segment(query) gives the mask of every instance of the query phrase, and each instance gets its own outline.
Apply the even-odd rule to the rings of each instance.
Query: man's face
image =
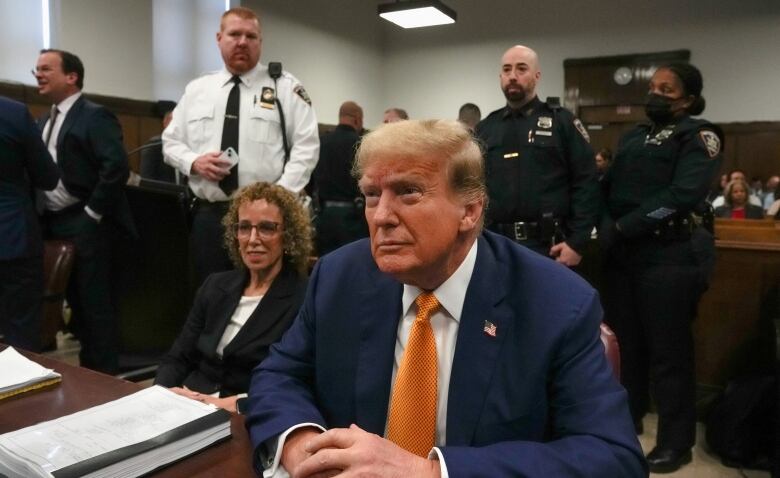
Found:
[[[76,85],[78,78],[77,73],[64,73],[62,65],[62,60],[59,54],[54,52],[48,52],[40,55],[37,62],[35,75],[38,85],[38,93],[56,104],[60,102],[77,91],[78,89]]]
[[[469,207],[451,190],[443,161],[439,159],[397,157],[377,158],[367,165],[359,182],[360,188],[366,199],[365,213],[370,233],[372,255],[380,270],[391,275],[402,282],[426,288],[437,287],[440,283],[436,278],[449,277],[459,264],[453,264],[453,256],[458,254],[456,245],[461,235],[477,226],[467,219]]]
[[[388,110],[388,111],[384,113],[383,122],[384,123],[391,123],[399,121],[403,120],[402,119],[397,113],[395,110]]]
[[[501,88],[507,100],[511,104],[523,104],[534,97],[537,83],[540,78],[541,74],[538,68],[538,61],[533,51],[525,48],[517,47],[513,47],[506,52],[502,58],[502,63],[500,77]]]
[[[729,179],[731,181],[738,180],[746,181],[746,179],[744,173],[740,171],[735,171],[733,172],[732,172]]]
[[[605,172],[607,168],[608,164],[601,154],[597,154],[595,157],[595,161],[597,169],[600,172]]]
[[[254,68],[258,63],[261,53],[261,34],[258,22],[252,19],[244,19],[236,15],[229,15],[223,20],[222,29],[217,34],[218,45],[226,68],[233,74],[240,75]]]

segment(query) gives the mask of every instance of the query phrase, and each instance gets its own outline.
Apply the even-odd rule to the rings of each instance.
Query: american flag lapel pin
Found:
[[[497,334],[497,326],[491,322],[486,320],[484,322],[483,331],[485,334],[491,337],[495,338]]]

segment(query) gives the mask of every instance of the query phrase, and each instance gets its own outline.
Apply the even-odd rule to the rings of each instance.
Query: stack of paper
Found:
[[[16,431],[0,435],[0,473],[13,477],[137,477],[180,459],[230,436],[230,412],[177,395],[165,388],[154,386],[106,404]]]
[[[50,369],[47,369],[21,355],[11,346],[0,352],[0,399],[8,397],[31,390],[47,386],[61,381],[61,375]]]

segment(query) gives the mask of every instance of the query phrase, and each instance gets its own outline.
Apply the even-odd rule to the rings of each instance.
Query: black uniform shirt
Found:
[[[582,125],[568,110],[558,107],[553,108],[536,97],[518,111],[505,107],[493,112],[476,126],[476,135],[484,143],[488,191],[490,199],[487,215],[488,221],[494,223],[509,223],[519,221],[539,221],[544,213],[550,213],[563,221],[568,245],[581,253],[597,219],[599,203],[599,191],[593,151],[588,142],[587,133]]]
[[[359,194],[356,180],[351,175],[351,170],[357,143],[361,139],[355,129],[347,125],[339,124],[335,130],[322,136],[320,144],[320,155],[318,163],[313,175],[314,184],[317,189],[320,200],[353,201]]]
[[[622,235],[629,238],[644,235],[658,228],[662,222],[667,221],[675,215],[685,215],[704,199],[721,163],[722,134],[718,128],[705,120],[695,119],[685,116],[665,126],[653,128],[652,124],[641,124],[621,137],[614,161],[603,182],[608,212],[613,220],[617,222]]]

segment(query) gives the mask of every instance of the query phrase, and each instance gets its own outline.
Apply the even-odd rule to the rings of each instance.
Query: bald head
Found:
[[[352,101],[346,101],[340,106],[339,113],[339,123],[353,127],[356,131],[360,132],[363,127],[363,110],[358,104]]]
[[[541,76],[538,61],[538,56],[534,50],[521,45],[517,45],[508,49],[502,56],[501,63],[500,84],[509,105],[515,109],[522,107],[536,96],[536,85]]]

